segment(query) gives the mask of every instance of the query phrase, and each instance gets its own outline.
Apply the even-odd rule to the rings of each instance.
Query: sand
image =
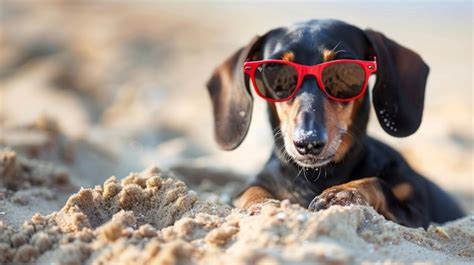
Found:
[[[436,264],[468,264],[474,261],[474,215],[441,226],[433,225],[426,230],[407,228],[386,220],[369,207],[355,206],[342,207],[337,206],[315,213],[287,201],[258,204],[247,210],[233,208],[227,205],[202,200],[171,172],[163,172],[154,166],[139,173],[132,173],[119,181],[116,177],[110,177],[103,184],[90,188],[83,188],[71,195],[60,210],[44,214],[36,213],[29,219],[24,219],[22,225],[12,225],[2,220],[0,224],[0,262],[4,263],[75,264],[271,264],[346,264],[381,261],[391,263],[404,262],[430,262]],[[27,206],[30,200],[49,199],[55,191],[70,184],[66,173],[58,173],[54,167],[45,167],[44,162],[31,160],[19,157],[13,151],[3,150],[0,154],[1,183],[3,190],[1,201],[4,211],[2,216],[17,215],[21,211],[13,209]]]
[[[0,263],[65,264],[408,264],[474,264],[474,195],[473,174],[474,143],[472,120],[472,62],[468,53],[472,45],[472,15],[469,4],[449,4],[413,3],[406,7],[395,2],[361,5],[357,3],[332,3],[321,8],[319,2],[298,5],[234,3],[223,5],[199,2],[186,4],[141,2],[93,3],[89,1],[1,1],[0,11]],[[426,230],[403,227],[386,220],[369,207],[334,207],[315,213],[287,202],[269,202],[244,211],[231,206],[232,197],[263,167],[271,152],[272,140],[264,103],[256,97],[251,128],[242,146],[232,152],[219,152],[213,138],[212,111],[205,84],[215,66],[254,36],[275,27],[306,19],[334,17],[365,27],[375,28],[421,54],[431,67],[427,90],[423,122],[418,132],[411,137],[398,139],[385,134],[372,116],[368,129],[370,134],[388,143],[404,155],[412,166],[454,196],[467,212],[467,217],[445,224],[434,224]],[[399,13],[404,14],[411,25],[400,23]],[[447,55],[444,47],[452,48]]]

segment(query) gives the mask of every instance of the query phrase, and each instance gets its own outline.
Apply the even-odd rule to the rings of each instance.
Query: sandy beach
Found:
[[[59,1],[20,2],[2,0],[0,16],[0,263],[5,264],[388,264],[472,264],[474,260],[474,221],[472,55],[472,3],[333,3],[270,4],[266,3],[182,3]],[[423,122],[417,133],[407,138],[394,138],[384,133],[372,115],[368,133],[399,150],[414,168],[439,185],[457,199],[467,213],[467,217],[445,224],[432,224],[428,229],[404,227],[387,220],[368,206],[337,206],[315,213],[287,201],[259,204],[245,211],[231,206],[232,197],[261,169],[268,158],[272,147],[272,136],[263,101],[255,99],[253,119],[248,137],[236,151],[225,152],[218,149],[213,138],[212,112],[205,85],[215,66],[254,36],[275,27],[309,18],[338,18],[364,28],[374,28],[418,52],[430,66]]]

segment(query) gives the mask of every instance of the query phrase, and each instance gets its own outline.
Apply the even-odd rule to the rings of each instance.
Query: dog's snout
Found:
[[[305,110],[301,111],[298,116],[293,133],[293,143],[295,148],[300,155],[312,155],[317,156],[322,152],[328,140],[328,136],[324,124],[324,116],[318,101],[313,99],[303,105]]]
[[[320,132],[313,130],[310,131],[298,130],[295,135],[293,142],[294,145],[299,154],[304,155],[319,155],[324,148],[327,142],[327,136],[326,132]]]

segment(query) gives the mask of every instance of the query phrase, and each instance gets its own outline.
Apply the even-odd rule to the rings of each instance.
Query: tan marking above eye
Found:
[[[336,51],[327,49],[323,49],[323,61],[325,62],[330,61],[334,59],[336,55]]]
[[[286,51],[288,52],[284,52],[281,57],[281,59],[285,61],[290,61],[291,63],[294,59],[294,53],[290,51]]]

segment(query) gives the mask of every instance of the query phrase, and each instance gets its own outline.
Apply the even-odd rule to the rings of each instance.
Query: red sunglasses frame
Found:
[[[316,79],[320,88],[328,98],[340,102],[347,102],[355,100],[363,95],[367,89],[368,80],[371,74],[375,73],[378,70],[375,56],[373,61],[358,60],[350,59],[342,59],[330,61],[315,65],[303,65],[288,61],[282,60],[270,60],[250,61],[244,62],[244,72],[250,76],[254,89],[259,96],[270,102],[283,102],[292,99],[296,94],[300,88],[303,80],[307,75],[313,75]],[[259,65],[265,64],[267,63],[276,63],[289,65],[296,69],[298,76],[296,87],[293,93],[288,97],[284,99],[273,99],[266,97],[258,90],[255,79],[255,72]],[[322,72],[326,66],[340,63],[354,63],[360,65],[363,69],[365,73],[365,79],[362,91],[356,96],[349,98],[338,98],[330,95],[327,91],[322,81]]]

